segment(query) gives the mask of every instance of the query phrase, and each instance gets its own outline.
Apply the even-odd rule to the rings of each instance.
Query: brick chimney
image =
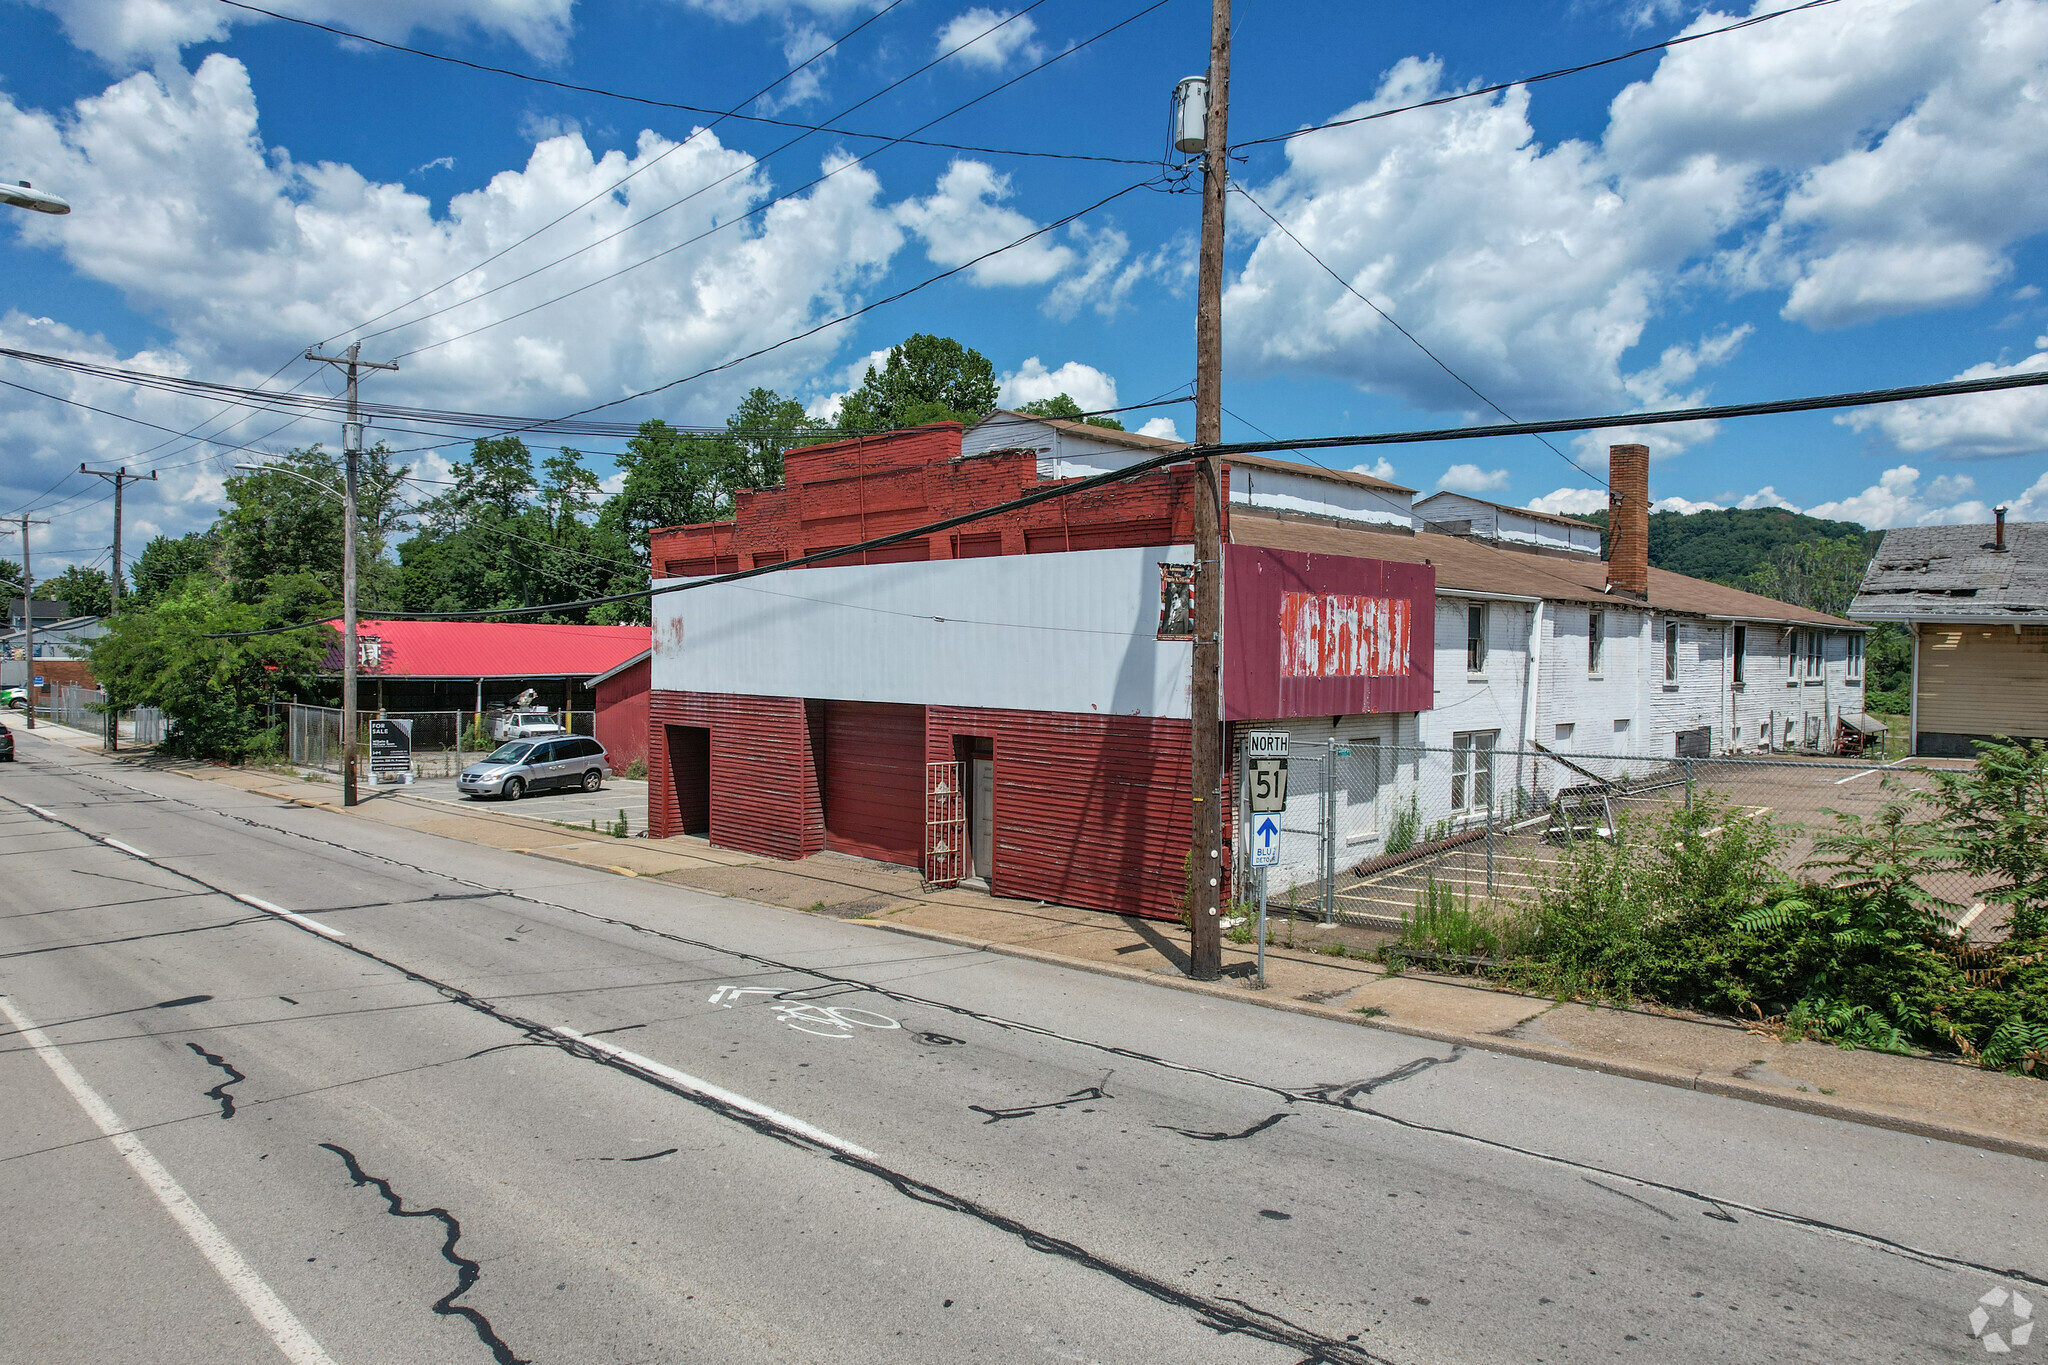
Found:
[[[1622,444],[1609,446],[1609,482],[1610,486],[1607,585],[1610,592],[1628,594],[1642,601],[1648,597],[1648,446],[1638,444]]]

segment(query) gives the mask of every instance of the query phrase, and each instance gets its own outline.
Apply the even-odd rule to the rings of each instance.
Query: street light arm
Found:
[[[339,491],[288,467],[276,465],[238,464],[232,467],[238,470],[251,473],[281,473],[297,479],[329,495],[340,496]]]

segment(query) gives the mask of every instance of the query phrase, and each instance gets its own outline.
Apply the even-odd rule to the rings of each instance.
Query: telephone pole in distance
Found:
[[[111,554],[111,585],[110,612],[118,608],[124,580],[122,564],[123,491],[127,483],[157,480],[157,472],[153,470],[147,475],[130,474],[124,465],[115,470],[94,469],[81,462],[80,473],[97,476],[112,483],[114,490],[114,515]],[[115,710],[109,709],[105,717],[105,743],[109,751],[118,751],[118,718]]]
[[[1195,979],[1212,980],[1221,975],[1220,881],[1223,867],[1221,660],[1222,517],[1220,460],[1208,455],[1196,461],[1194,528],[1196,567],[1191,692],[1194,881],[1189,972]],[[1221,301],[1224,255],[1231,0],[1212,0],[1212,30],[1204,129],[1201,237],[1198,284],[1196,406],[1196,440],[1201,445],[1221,441]]]
[[[359,359],[360,342],[354,342],[343,356],[326,356],[308,348],[305,354],[307,360],[335,365],[345,371],[347,386],[347,409],[343,444],[345,465],[343,594],[344,604],[342,739],[344,806],[357,805],[357,681],[359,659],[357,633],[357,498],[359,458],[362,450],[362,424],[359,413],[359,372],[363,369],[398,371],[396,362],[370,362]]]
[[[36,702],[34,633],[33,622],[33,579],[30,549],[30,526],[49,526],[47,519],[33,520],[24,513],[18,518],[22,552],[25,679],[28,695],[26,728],[34,731]],[[0,527],[0,533],[17,534],[13,527]]]

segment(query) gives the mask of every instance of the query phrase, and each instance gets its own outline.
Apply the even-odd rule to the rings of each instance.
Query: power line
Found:
[[[746,222],[905,141],[909,134],[853,158],[816,177],[693,236],[555,296],[493,321],[426,343],[398,355],[402,358],[473,336],[551,306],[652,263],[740,223]],[[418,324],[487,297],[616,238],[761,163],[761,158],[693,191],[646,216],[517,277],[423,315],[365,335],[365,340]],[[913,134],[951,118],[1067,58],[1161,8],[1173,0],[1156,0],[1150,5],[1086,39],[1030,67],[1010,79],[917,126]],[[998,24],[975,39],[970,39],[862,103],[867,103],[924,71],[1002,25]],[[1020,17],[1046,0],[1036,0],[1002,22]],[[802,140],[801,136],[766,154],[772,157]]]
[[[991,155],[1133,165],[1155,165],[1158,159],[993,147],[909,138],[890,140],[889,135],[825,124],[817,124],[696,106],[543,77],[519,70],[477,62],[403,44],[384,41],[341,28],[271,11],[236,0],[219,0],[223,4],[365,44],[473,70],[576,93],[591,95],[643,106],[763,124],[778,127],[864,139],[896,141],[938,149]],[[904,1],[897,0],[866,22],[870,23]],[[843,41],[867,26],[865,22],[839,41]],[[765,90],[745,101],[752,104]]]
[[[1518,420],[1453,369],[1433,351],[1323,260],[1287,226],[1240,184],[1233,183],[1230,188],[1239,194],[1351,295],[1364,303],[1453,379],[1488,407],[1510,422]],[[1579,473],[1607,488],[1607,482],[1584,467],[1539,434],[1536,439]]]
[[[1593,61],[1350,118],[1340,119],[1232,144],[1232,151],[1284,142],[1316,132],[1360,124],[1401,114],[1494,94],[1520,86],[1525,86],[1566,77],[1710,38],[1735,32],[1784,17],[1832,4],[1838,0],[1809,0],[1802,4],[1741,20],[1717,29],[1680,36]]]
[[[1060,482],[1005,502],[843,546],[748,569],[650,587],[645,590],[526,608],[429,613],[385,613],[385,619],[447,621],[526,615],[634,601],[788,571],[831,561],[846,561],[868,552],[1131,479],[1167,465],[1187,464],[1204,457],[1369,445],[1391,445],[1588,430],[1836,409],[2048,385],[2048,371],[1753,403],[1488,426],[1313,438],[1295,441],[1231,442],[1187,446],[1143,458],[1120,468],[1077,480]],[[203,638],[245,638],[324,626],[325,619],[250,631],[213,633]]]
[[[787,71],[731,110],[721,113],[706,127],[695,130],[599,192],[576,205],[534,231],[524,234],[503,248],[430,289],[322,341],[319,345],[325,345],[426,299],[548,231],[593,204],[607,197],[636,177],[692,142],[700,135],[713,131],[725,118],[737,116],[739,109],[765,95],[897,8],[905,0],[892,0],[887,4],[796,66]],[[279,15],[289,22],[306,23],[310,22]],[[360,37],[358,41],[371,42],[377,41]],[[328,26],[312,24],[320,29]]]

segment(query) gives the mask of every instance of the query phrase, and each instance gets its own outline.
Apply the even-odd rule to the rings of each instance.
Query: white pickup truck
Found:
[[[567,730],[552,719],[550,714],[543,710],[509,712],[494,718],[491,737],[498,742],[567,734]]]

